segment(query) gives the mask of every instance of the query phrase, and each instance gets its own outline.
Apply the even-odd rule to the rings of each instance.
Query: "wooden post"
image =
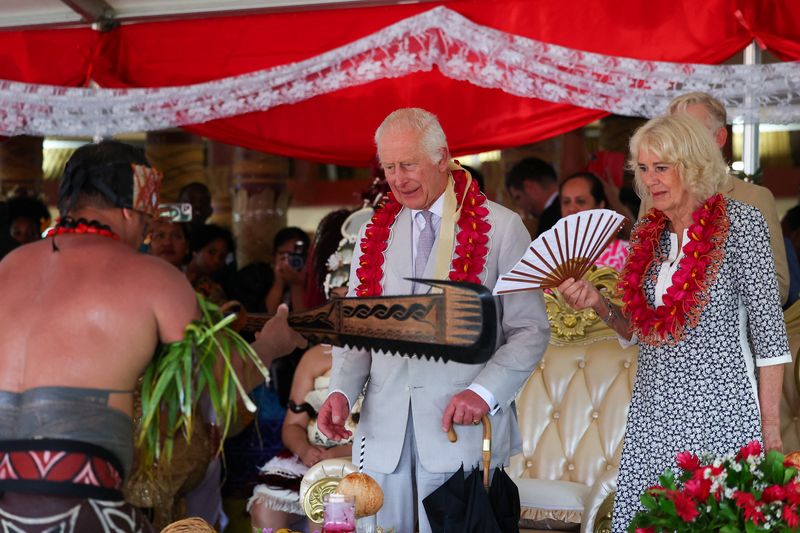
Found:
[[[41,193],[43,176],[42,168],[43,156],[42,148],[43,138],[28,136],[16,136],[0,142],[0,194],[7,197],[10,193],[37,196]]]
[[[205,144],[202,138],[182,130],[172,129],[162,131],[148,132],[146,138],[146,155],[150,163],[156,168],[164,173],[164,178],[161,191],[161,197],[163,202],[175,202],[182,187],[193,182],[197,182],[208,185],[208,180],[205,167]]]
[[[274,235],[286,225],[287,215],[290,198],[286,185],[290,172],[289,158],[262,153],[237,147],[233,150],[232,191],[233,230],[237,241],[237,261],[240,268],[254,262],[260,261],[271,262],[273,253],[272,247]]]

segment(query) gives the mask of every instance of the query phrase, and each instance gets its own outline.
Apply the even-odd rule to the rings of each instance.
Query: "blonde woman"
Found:
[[[729,453],[757,438],[768,449],[781,449],[779,410],[784,364],[791,361],[778,291],[767,226],[761,213],[753,207],[717,194],[727,177],[725,163],[708,130],[688,114],[654,118],[636,132],[630,143],[630,162],[639,194],[654,207],[637,224],[632,233],[630,252],[620,278],[620,291],[624,304],[621,310],[608,303],[593,286],[584,281],[567,280],[559,288],[569,304],[576,308],[592,307],[622,338],[639,344],[638,365],[622,453],[613,517],[613,532],[623,533],[640,506],[639,498],[643,491],[658,482],[658,476],[673,464],[679,451]],[[754,354],[747,345],[748,334],[752,340]]]

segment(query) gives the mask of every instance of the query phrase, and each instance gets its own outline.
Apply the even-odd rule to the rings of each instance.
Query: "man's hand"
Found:
[[[300,455],[300,459],[305,466],[310,467],[322,460],[324,457],[325,450],[319,447],[313,445],[309,445]]]
[[[336,441],[340,441],[348,438],[353,434],[344,427],[350,412],[350,408],[348,400],[345,395],[339,392],[333,392],[328,397],[320,408],[317,419],[317,426],[320,431],[330,439]]]
[[[252,345],[265,364],[269,364],[273,359],[287,354],[298,348],[304,348],[308,343],[304,337],[295,331],[289,326],[287,321],[288,315],[288,307],[284,304],[280,304],[274,317],[267,321],[262,329],[257,336],[256,340]]]
[[[452,397],[444,412],[442,420],[442,430],[447,433],[454,424],[459,424],[466,425],[479,423],[484,415],[488,414],[490,408],[483,399],[477,394],[470,390],[465,390]]]

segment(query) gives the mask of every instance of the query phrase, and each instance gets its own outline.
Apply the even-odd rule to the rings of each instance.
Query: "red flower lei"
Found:
[[[726,201],[721,195],[714,195],[692,214],[694,222],[688,229],[689,242],[683,246],[685,254],[672,278],[672,285],[663,296],[663,304],[655,309],[648,304],[643,288],[645,277],[656,259],[656,249],[668,219],[661,211],[652,209],[632,234],[630,255],[621,275],[617,289],[624,304],[623,311],[629,318],[632,330],[640,341],[650,345],[666,343],[672,346],[681,341],[686,327],[695,327],[709,298],[708,289],[715,280],[724,255],[723,245],[729,231],[729,220],[727,216]]]
[[[450,280],[480,283],[479,275],[483,271],[488,253],[488,235],[491,225],[486,221],[489,211],[483,204],[487,201],[486,197],[480,190],[476,181],[472,180],[457,223],[459,230],[456,236],[455,252],[449,275]],[[390,191],[382,205],[378,207],[365,231],[365,235],[360,244],[361,252],[359,268],[355,271],[360,283],[356,290],[357,297],[378,296],[382,294],[383,265],[385,260],[384,253],[387,248],[392,225],[403,206],[398,202]],[[466,184],[466,172],[462,169],[457,169],[452,172],[457,203],[460,204],[465,192]]]
[[[113,232],[109,226],[100,223],[94,220],[87,220],[83,218],[75,220],[68,216],[58,220],[56,225],[47,233],[46,237],[53,237],[66,234],[91,234],[110,238],[114,240],[120,240],[120,236]]]

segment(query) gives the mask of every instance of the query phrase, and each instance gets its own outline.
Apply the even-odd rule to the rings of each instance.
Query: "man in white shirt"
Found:
[[[378,481],[385,493],[384,507],[378,515],[378,524],[401,533],[414,533],[416,522],[421,533],[431,530],[421,501],[463,465],[468,470],[479,463],[481,452],[481,418],[488,413],[493,427],[492,466],[507,464],[510,455],[521,448],[513,400],[543,354],[549,339],[549,326],[540,293],[525,292],[498,298],[497,349],[487,364],[469,365],[390,355],[380,352],[334,348],[329,397],[319,412],[318,428],[334,440],[350,435],[343,424],[359,392],[367,385],[355,441],[357,450],[363,436],[366,440],[364,470]],[[386,296],[429,292],[430,286],[413,283],[406,278],[464,279],[479,282],[491,289],[498,278],[513,266],[530,243],[530,237],[518,215],[486,199],[463,169],[450,163],[445,135],[435,116],[421,109],[400,109],[389,115],[375,133],[378,155],[394,197],[362,229],[352,262],[349,295]],[[457,443],[448,442],[447,432],[453,424],[460,424]]]

